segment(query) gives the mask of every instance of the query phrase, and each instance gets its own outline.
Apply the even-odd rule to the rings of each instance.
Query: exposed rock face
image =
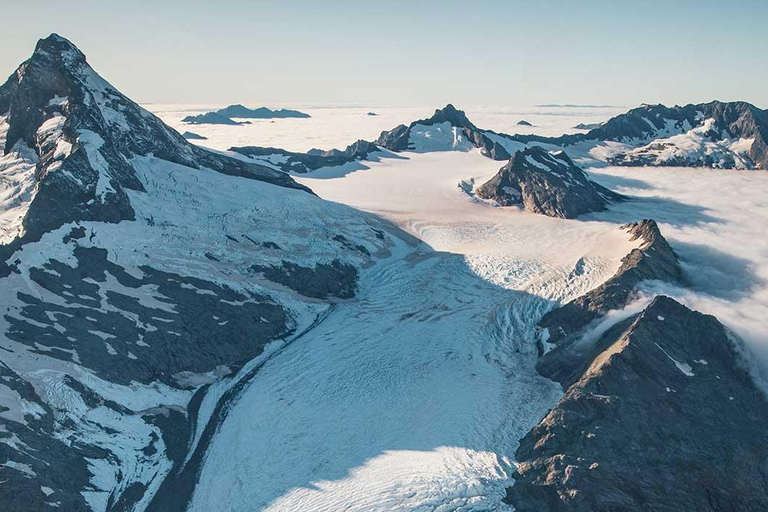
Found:
[[[370,154],[380,151],[376,145],[367,141],[359,140],[342,150],[337,149],[327,150],[312,149],[306,153],[298,153],[276,148],[248,146],[244,147],[233,147],[229,150],[248,157],[264,165],[273,166],[285,172],[306,173],[325,167],[333,167],[368,158]]]
[[[266,107],[260,107],[255,109],[251,109],[239,104],[226,107],[214,112],[217,114],[229,118],[269,119],[276,118],[310,118],[310,115],[297,110],[283,109],[279,109],[273,110]]]
[[[93,220],[112,222],[134,218],[134,212],[126,195],[126,190],[143,191],[131,161],[134,156],[151,154],[157,158],[195,168],[207,168],[226,174],[246,177],[288,187],[305,189],[283,173],[259,165],[246,163],[194,146],[151,114],[117,91],[87,64],[84,54],[67,40],[55,34],[39,41],[33,54],[0,88],[0,141],[5,155],[17,154],[34,168],[33,186],[24,193],[20,189],[18,201],[27,203],[19,210],[20,228],[15,232],[6,234],[0,244],[14,241],[35,240],[43,233],[70,221]],[[0,247],[0,262],[13,251]]]
[[[181,135],[187,140],[207,140],[207,137],[198,134],[193,132],[187,131],[186,131]]]
[[[519,126],[525,126],[530,127],[535,126],[529,122],[525,120],[521,120],[516,123]]]
[[[561,381],[566,389],[564,397],[522,441],[515,457],[520,462],[514,486],[509,489],[506,501],[520,511],[661,511],[702,510],[724,512],[765,510],[768,499],[768,403],[739,362],[739,347],[716,318],[695,312],[666,297],[657,297],[642,313],[609,329],[580,363],[579,373]]]
[[[495,160],[506,160],[510,158],[509,153],[501,146],[490,139],[468,119],[464,112],[457,109],[449,103],[445,108],[436,110],[433,116],[427,119],[412,122],[409,126],[400,125],[389,131],[382,132],[377,141],[377,145],[396,152],[412,150],[420,150],[421,138],[431,139],[435,138],[428,128],[435,127],[444,134],[445,140],[436,142],[429,141],[429,150],[440,150],[467,149],[473,146],[480,149],[484,155]]]
[[[532,146],[524,150],[516,152],[505,166],[492,178],[476,190],[476,195],[484,199],[493,200],[503,206],[522,205],[526,210],[554,217],[573,218],[584,213],[604,210],[611,200],[618,200],[622,197],[589,180],[586,174],[572,162],[565,152],[550,153],[538,146]]]
[[[548,342],[557,343],[578,333],[589,323],[611,310],[620,309],[627,305],[633,298],[636,285],[644,280],[658,280],[668,282],[682,282],[682,273],[677,256],[661,233],[655,221],[647,219],[637,223],[629,224],[621,227],[629,232],[632,241],[640,240],[641,244],[622,259],[621,266],[615,275],[600,286],[580,297],[546,314],[539,323],[539,327],[548,330]]]
[[[303,267],[283,260],[281,267],[271,267],[259,265],[252,266],[250,270],[254,272],[263,274],[265,278],[284,285],[308,297],[317,298],[325,298],[332,297],[348,299],[355,295],[358,273],[354,266],[335,260],[328,264],[323,263],[317,265],[313,268]]]

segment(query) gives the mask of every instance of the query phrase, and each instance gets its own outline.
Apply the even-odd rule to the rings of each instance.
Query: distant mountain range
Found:
[[[193,124],[214,124],[235,125],[248,124],[248,122],[237,122],[231,118],[252,119],[300,118],[310,118],[310,115],[296,110],[284,109],[273,110],[266,107],[261,107],[254,109],[250,109],[240,104],[233,105],[214,111],[198,115],[185,117],[182,121]]]
[[[671,107],[660,105],[644,105],[595,125],[578,125],[580,129],[590,128],[588,132],[551,137],[529,134],[506,134],[478,128],[468,120],[464,113],[449,105],[439,111],[431,118],[414,122],[409,126],[402,125],[382,134],[376,143],[393,151],[421,150],[419,144],[424,141],[423,137],[412,137],[413,126],[430,126],[443,122],[449,123],[443,133],[451,127],[458,129],[465,140],[491,158],[506,161],[515,151],[531,145],[538,145],[553,150],[573,151],[580,160],[596,162],[596,157],[588,151],[597,146],[604,147],[602,163],[627,166],[698,166],[728,169],[768,169],[768,112],[745,102],[714,102]],[[432,143],[435,149],[446,150],[449,146]]]

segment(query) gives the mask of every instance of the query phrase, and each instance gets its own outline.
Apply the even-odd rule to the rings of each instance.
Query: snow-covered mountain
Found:
[[[4,211],[0,231],[0,242],[16,247],[28,240],[36,240],[45,232],[72,221],[94,220],[112,222],[135,219],[135,212],[128,199],[128,191],[143,191],[144,187],[130,159],[136,155],[147,156],[198,169],[202,168],[298,189],[303,188],[284,174],[263,166],[236,161],[194,146],[151,114],[123,95],[91,69],[82,53],[68,41],[54,34],[39,42],[31,58],[22,64],[0,88],[0,144],[3,148],[2,169],[10,178],[3,192]]]
[[[321,200],[282,172],[196,147],[119,92],[91,69],[82,53],[66,39],[53,35],[39,42],[33,54],[0,89],[0,212],[2,223],[0,298],[0,435],[4,460],[0,467],[0,502],[5,510],[124,510],[162,509],[161,484],[196,474],[195,449],[206,446],[208,433],[225,414],[230,389],[324,314],[335,301],[355,295],[359,273],[404,244],[396,236],[406,237],[386,223],[349,208]]]
[[[382,132],[376,143],[380,146],[393,151],[407,151],[424,152],[453,150],[466,151],[474,147],[480,149],[483,155],[496,160],[506,160],[510,158],[510,154],[501,146],[490,139],[468,119],[464,112],[456,109],[453,105],[449,104],[442,109],[437,109],[431,118],[415,121],[408,125],[400,125],[389,131]]]
[[[552,137],[501,135],[517,142],[547,144],[565,148],[576,147],[583,151],[587,151],[597,145],[609,145],[607,151],[597,151],[592,155],[613,165],[638,166],[708,167],[730,169],[768,169],[768,112],[745,102],[714,102],[670,107],[646,104],[614,117],[585,133]]]
[[[584,213],[604,210],[611,200],[620,200],[621,196],[591,181],[583,171],[575,165],[563,151],[551,153],[538,146],[532,146],[524,150],[516,152],[505,166],[489,181],[477,188],[475,194],[481,198],[491,200],[502,206],[522,205],[526,210],[555,217],[572,218]]]

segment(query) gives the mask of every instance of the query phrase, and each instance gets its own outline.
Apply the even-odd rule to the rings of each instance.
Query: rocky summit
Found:
[[[741,358],[742,346],[716,318],[693,311],[667,297],[659,296],[641,313],[611,327],[579,362],[579,372],[561,381],[566,393],[542,421],[523,438],[516,453],[518,464],[514,486],[509,489],[505,501],[520,511],[674,511],[691,510],[760,512],[768,500],[766,465],[768,461],[768,405],[764,393],[756,387]]]
[[[72,221],[94,220],[110,222],[135,219],[135,212],[128,198],[127,191],[143,191],[144,187],[132,162],[134,157],[150,155],[169,162],[194,168],[207,168],[220,173],[248,178],[297,189],[305,189],[284,174],[260,165],[247,163],[213,153],[194,146],[151,114],[120,93],[89,66],[83,53],[67,40],[54,34],[38,42],[34,52],[0,88],[0,113],[3,154],[12,156],[31,177],[19,184],[15,221],[0,234],[2,242],[14,248],[25,241],[38,239],[45,232]]]
[[[620,200],[621,196],[591,181],[584,172],[572,162],[564,151],[550,152],[538,146],[532,146],[514,154],[506,165],[489,181],[477,188],[475,192],[478,197],[494,201],[502,206],[519,205],[529,211],[554,217],[573,218],[581,214],[604,210],[611,201]]]
[[[413,150],[418,152],[456,150],[468,150],[473,147],[479,148],[484,155],[495,160],[506,160],[510,158],[509,153],[500,145],[489,138],[469,120],[464,112],[455,108],[451,103],[442,109],[437,109],[432,117],[412,122],[409,126],[400,125],[391,130],[382,132],[376,142],[379,146],[396,152]]]

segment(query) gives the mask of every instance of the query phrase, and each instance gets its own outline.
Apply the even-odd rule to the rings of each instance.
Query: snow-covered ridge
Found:
[[[609,160],[614,165],[635,165],[724,168],[747,169],[753,168],[754,164],[748,155],[755,140],[754,138],[732,138],[724,130],[718,129],[715,118],[704,119],[702,124],[686,132],[668,137],[660,137],[647,144],[616,155]]]

